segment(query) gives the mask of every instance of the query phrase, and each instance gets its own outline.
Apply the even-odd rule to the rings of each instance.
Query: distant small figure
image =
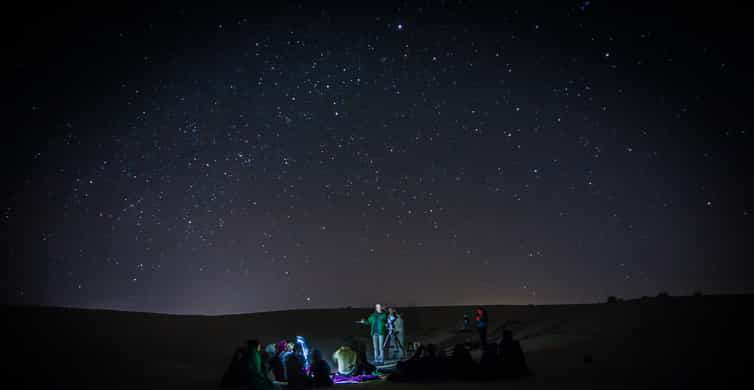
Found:
[[[261,357],[261,344],[256,340],[249,340],[247,343],[247,349],[248,363],[247,367],[248,373],[248,388],[255,390],[264,390],[273,389],[274,387],[273,383],[263,371]]]
[[[357,352],[349,346],[345,345],[339,348],[333,355],[333,359],[337,366],[337,374],[348,376],[353,375],[356,370],[358,357]]]
[[[487,329],[489,320],[488,319],[488,315],[485,309],[479,306],[476,310],[476,315],[475,320],[477,329],[479,333],[481,347],[484,351],[487,344]]]
[[[331,369],[328,363],[324,360],[320,351],[314,348],[311,355],[311,366],[309,374],[311,382],[314,387],[329,387],[333,385],[331,374]]]
[[[529,375],[530,373],[524,354],[519,341],[513,339],[511,330],[503,330],[503,338],[499,346],[501,366],[501,371],[504,378],[520,378],[518,377]]]
[[[464,313],[463,318],[463,331],[469,331],[470,323],[469,317],[468,314]]]

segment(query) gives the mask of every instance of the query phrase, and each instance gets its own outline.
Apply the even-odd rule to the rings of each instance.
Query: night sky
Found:
[[[205,9],[167,3],[145,7],[45,8],[32,4],[6,15],[4,66],[6,106],[2,151],[2,303],[208,314],[314,307],[366,306],[378,301],[392,305],[599,303],[609,295],[631,298],[666,291],[673,295],[754,292],[754,215],[752,99],[754,80],[751,53],[753,12],[722,2],[673,5],[594,1],[477,3],[473,1],[373,2],[380,6],[358,7],[354,3],[272,2],[263,8],[251,8],[256,2]]]

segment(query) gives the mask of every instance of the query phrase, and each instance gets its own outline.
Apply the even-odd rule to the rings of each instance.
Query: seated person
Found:
[[[312,384],[316,387],[327,387],[332,386],[331,370],[329,364],[324,360],[320,351],[316,349],[312,353],[311,359],[310,376]]]
[[[398,365],[404,365],[418,362],[423,356],[425,353],[425,347],[416,341],[414,344],[414,352],[410,358],[405,361],[401,362],[398,362]]]
[[[498,349],[497,343],[493,342],[488,342],[485,347],[480,360],[479,367],[478,379],[487,380],[491,380],[500,377],[499,366],[499,361],[497,353]]]
[[[357,352],[357,358],[356,369],[352,375],[372,375],[376,371],[376,367],[369,362],[366,353],[366,346],[362,343],[357,342],[351,347]]]
[[[449,359],[445,350],[441,348],[437,354],[437,360],[434,368],[434,375],[433,375],[435,379],[447,379],[449,376]]]
[[[295,343],[289,342],[285,344],[285,347],[282,353],[281,352],[279,356],[281,362],[283,366],[283,381],[287,381],[288,379],[286,361],[289,356],[295,353],[294,352]]]
[[[285,371],[286,371],[288,387],[293,388],[299,388],[306,387],[309,383],[309,379],[306,374],[304,367],[304,360],[302,357],[302,353],[300,344],[294,344],[294,351],[285,357]]]
[[[353,375],[356,370],[358,357],[356,352],[349,346],[341,346],[333,355],[333,359],[337,365],[337,373],[341,375]]]
[[[519,341],[513,339],[511,330],[504,330],[503,335],[503,339],[500,344],[499,349],[501,373],[504,378],[516,378],[530,374],[530,372],[527,364]]]
[[[399,362],[397,366],[397,370],[396,374],[390,377],[390,379],[400,381],[431,381],[444,379],[448,374],[448,360],[444,352],[438,352],[438,346],[435,344],[429,344],[426,346],[419,346],[413,356],[405,362]]]
[[[456,344],[449,360],[449,375],[456,379],[470,379],[475,376],[476,366],[475,362],[473,360],[468,348],[463,344]]]
[[[248,385],[250,389],[265,390],[273,389],[274,387],[273,383],[263,371],[261,357],[261,344],[259,344],[257,340],[249,340],[247,344],[248,346],[247,352],[248,360],[247,373],[248,371]]]
[[[274,344],[269,344],[265,349],[268,355],[267,366],[271,373],[273,380],[283,382],[286,380],[285,373],[284,365],[280,355],[278,352],[278,347]]]
[[[419,360],[418,370],[417,375],[422,378],[428,377],[436,363],[437,359],[437,344],[428,344],[425,349],[423,354]]]
[[[441,374],[445,374],[440,370],[442,369],[439,358],[438,347],[436,344],[428,344],[425,349],[423,355],[420,359],[416,376],[421,380],[425,380],[438,379]]]
[[[412,381],[420,379],[422,368],[422,361],[427,353],[424,346],[417,342],[413,344],[415,348],[413,355],[407,360],[398,362],[396,366],[396,372],[390,375],[389,379],[395,381]]]
[[[266,347],[265,348],[260,350],[261,369],[263,374],[272,380],[273,378],[270,372],[271,368],[269,360],[270,360],[270,356]]]

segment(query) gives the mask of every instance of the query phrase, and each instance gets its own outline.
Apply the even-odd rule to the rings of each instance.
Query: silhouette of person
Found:
[[[362,343],[356,342],[352,347],[357,353],[357,358],[356,369],[352,375],[369,375],[373,374],[376,369],[374,365],[370,364],[367,358],[366,353],[366,346]]]
[[[288,388],[297,388],[306,387],[309,383],[308,378],[306,375],[304,365],[304,360],[302,356],[302,348],[300,344],[295,344],[293,353],[288,354],[285,358],[285,367],[286,369]]]
[[[491,380],[500,376],[498,352],[498,345],[494,342],[485,345],[485,346],[479,365],[479,379],[486,380]]]
[[[295,343],[291,342],[287,342],[284,347],[284,350],[279,355],[281,363],[283,367],[283,380],[286,381],[288,380],[288,377],[286,361],[288,357],[294,353]]]
[[[520,342],[513,339],[511,330],[503,330],[503,338],[499,347],[499,352],[501,364],[501,371],[504,378],[516,378],[530,374]]]
[[[479,335],[481,348],[484,350],[486,346],[487,342],[488,315],[485,309],[479,306],[476,310],[476,315],[475,317],[476,325]]]
[[[475,369],[476,367],[468,348],[463,344],[456,344],[449,360],[449,374],[456,379],[471,379],[474,375]]]
[[[249,340],[247,343],[248,367],[247,365],[248,375],[248,388],[255,390],[264,390],[273,389],[274,387],[273,383],[263,371],[261,353],[261,344],[256,340]]]
[[[310,378],[314,387],[329,387],[333,385],[331,374],[331,369],[328,363],[324,360],[320,351],[316,349],[312,351],[311,358]]]
[[[270,344],[266,349],[268,356],[268,366],[272,373],[274,380],[279,381],[285,381],[285,371],[284,367],[283,362],[281,358],[278,346],[274,344]],[[272,348],[269,347],[272,346]]]

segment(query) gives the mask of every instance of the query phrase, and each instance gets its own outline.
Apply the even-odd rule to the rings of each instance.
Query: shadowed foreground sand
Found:
[[[489,306],[491,339],[498,340],[504,322],[521,342],[534,376],[511,382],[454,382],[425,384],[385,383],[335,386],[341,388],[419,389],[437,388],[452,389],[637,388],[731,388],[734,380],[743,377],[752,344],[753,321],[749,318],[754,296],[731,296],[676,297],[639,300],[612,304],[542,306]],[[17,378],[24,388],[99,388],[216,389],[235,347],[253,336],[266,343],[298,334],[306,336],[313,347],[321,349],[327,357],[348,337],[366,339],[366,329],[352,322],[370,313],[368,309],[307,310],[224,316],[183,316],[92,310],[2,306],[3,318],[10,331],[3,332],[6,355],[13,358],[5,365],[12,379]],[[460,326],[462,314],[472,310],[468,307],[404,308],[407,339],[438,343],[447,347],[467,337],[454,331]],[[583,362],[586,355],[592,356],[592,363]]]

